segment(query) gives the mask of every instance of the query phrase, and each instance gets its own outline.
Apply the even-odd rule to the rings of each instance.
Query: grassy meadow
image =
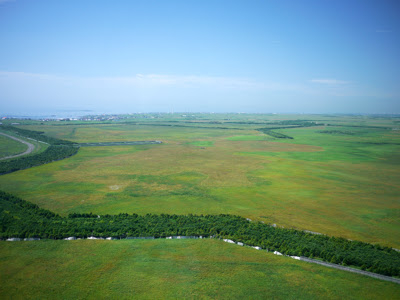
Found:
[[[47,135],[78,142],[157,140],[164,141],[162,145],[149,145],[81,148],[78,154],[68,159],[6,175],[0,177],[0,188],[63,215],[75,212],[91,212],[101,214],[133,213],[208,214],[230,213],[286,227],[309,230],[337,236],[400,248],[400,204],[397,197],[400,193],[399,152],[400,134],[393,120],[327,117],[318,116],[314,118],[321,126],[280,129],[274,131],[294,137],[294,139],[277,139],[257,131],[261,123],[278,121],[265,116],[265,121],[259,119],[218,120],[219,124],[209,120],[191,121],[146,120],[139,125],[129,123],[103,124],[75,124],[63,125],[56,123],[26,125],[22,128],[44,131]],[[281,120],[288,120],[290,116],[281,116]],[[295,120],[300,116],[291,116]]]
[[[81,148],[77,154],[67,159],[0,176],[0,189],[9,192],[59,214],[92,212],[98,214],[139,213],[200,214],[229,213],[290,228],[302,229],[400,248],[400,150],[399,119],[360,116],[200,114],[187,116],[165,114],[161,115],[144,115],[138,118],[105,122],[40,122],[31,120],[21,121],[21,128],[42,131],[47,135],[79,143],[160,140],[163,144],[153,145],[92,147]],[[208,239],[204,240],[188,240],[52,241],[0,243],[0,295],[2,299],[21,298],[111,298],[117,296],[121,298],[221,298],[334,299],[343,298],[366,299],[399,299],[399,285],[349,273]],[[294,139],[275,138],[256,130],[262,128],[286,127],[280,123],[299,119],[316,122],[318,126],[270,129]],[[44,151],[41,143],[36,151]]]
[[[230,299],[234,298],[269,299],[397,299],[400,295],[400,285],[359,275],[278,256],[254,249],[225,243],[220,240],[148,240],[92,241],[88,240],[66,241],[49,241],[11,243],[7,242],[0,243],[0,294],[3,299],[27,298],[44,299],[101,299],[117,297],[123,299],[142,298],[140,299],[189,298]]]

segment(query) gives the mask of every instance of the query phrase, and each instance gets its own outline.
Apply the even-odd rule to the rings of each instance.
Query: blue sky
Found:
[[[341,0],[277,1],[84,1],[0,0],[0,113],[22,114],[63,110],[89,110],[114,113],[167,111],[330,113],[400,113],[400,1]]]

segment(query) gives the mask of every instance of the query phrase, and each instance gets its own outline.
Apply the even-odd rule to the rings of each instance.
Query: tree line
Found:
[[[2,127],[1,128],[5,130],[14,132],[22,136],[30,138],[47,143],[51,145],[74,145],[74,143],[70,141],[63,140],[51,137],[44,135],[44,132],[24,129],[13,126],[7,125],[2,125]]]
[[[79,149],[77,145],[72,142],[55,138],[49,137],[43,134],[43,132],[35,131],[28,130],[6,125],[2,125],[1,128],[9,131],[12,131],[22,136],[26,137],[49,144],[49,147],[44,151],[40,153],[32,155],[19,157],[14,159],[2,161],[0,163],[0,174],[4,174],[48,163],[54,161],[63,159],[71,156],[77,153]]]
[[[38,206],[7,193],[0,191],[0,238],[5,239],[10,237],[60,239],[72,236],[83,238],[90,236],[123,238],[152,236],[158,238],[176,235],[199,236],[212,236],[229,239],[252,246],[258,246],[269,251],[278,251],[286,255],[310,257],[344,265],[355,266],[368,271],[391,276],[400,276],[400,253],[391,248],[357,241],[352,241],[342,238],[319,235],[293,229],[277,228],[261,222],[252,222],[242,217],[228,214],[212,215],[191,215],[149,214],[143,215],[122,213],[117,215],[98,215],[91,213],[74,213],[65,218]]]
[[[280,133],[271,130],[274,129],[281,129],[279,128],[260,128],[255,130],[262,132],[264,132],[263,133],[271,136],[276,138],[289,139],[293,139],[293,137]],[[281,127],[286,129],[289,127]],[[300,127],[302,126],[297,126]]]

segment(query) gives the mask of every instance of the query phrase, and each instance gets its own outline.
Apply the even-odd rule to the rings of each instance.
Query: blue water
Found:
[[[2,114],[0,111],[1,117],[15,118],[28,119],[52,119],[73,118],[77,118],[88,115],[97,115],[104,114],[104,112],[100,112],[91,110],[62,110],[58,111],[52,111],[48,112],[44,111],[26,112],[20,111],[22,112],[6,113]]]

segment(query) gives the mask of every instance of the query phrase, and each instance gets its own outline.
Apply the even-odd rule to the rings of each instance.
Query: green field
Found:
[[[48,135],[77,142],[103,142],[145,140],[162,140],[163,144],[153,145],[81,148],[77,155],[67,159],[0,177],[0,188],[63,215],[75,212],[91,212],[100,214],[133,213],[207,214],[230,213],[287,227],[307,230],[400,248],[400,205],[398,201],[400,176],[399,170],[400,156],[400,135],[391,119],[332,117],[314,116],[315,121],[322,124],[326,122],[335,126],[319,126],[274,130],[294,137],[294,140],[276,139],[255,130],[260,127],[261,119],[234,116],[228,121],[237,123],[208,124],[208,126],[233,127],[238,129],[198,128],[199,123],[161,121],[147,121],[146,125],[125,124],[63,125],[58,124],[30,125],[22,128],[44,131]],[[276,115],[272,121],[268,115],[263,122],[279,122]],[[289,120],[289,116],[281,116],[281,121]],[[172,124],[175,126],[157,126],[161,124]],[[179,123],[191,127],[178,127]],[[291,116],[295,120],[300,116]]]
[[[14,140],[2,135],[0,135],[0,158],[1,158],[21,153],[27,150],[27,145],[26,145]]]
[[[92,147],[81,148],[76,155],[60,161],[0,176],[0,189],[18,196],[64,216],[73,213],[117,214],[122,213],[214,214],[227,213],[290,228],[315,231],[334,236],[400,248],[400,135],[398,118],[364,116],[197,114],[184,117],[176,114],[159,114],[112,122],[53,122],[21,121],[20,128],[42,131],[49,136],[79,143],[159,140],[164,143],[155,145]],[[171,244],[166,241],[75,241],[42,241],[35,243],[0,243],[1,268],[8,283],[1,288],[8,291],[32,290],[36,298],[43,298],[41,286],[46,285],[48,299],[54,294],[73,299],[80,291],[83,298],[106,297],[115,293],[128,297],[133,294],[142,297],[157,295],[171,298],[248,296],[256,298],[320,298],[399,298],[398,286],[358,275],[345,273],[214,241],[177,241]],[[293,139],[275,138],[260,132],[259,128],[270,128]],[[299,119],[319,123],[315,126],[292,128],[288,124]],[[82,257],[74,254],[81,250]],[[22,289],[15,289],[18,282]]]
[[[400,286],[396,284],[303,262],[256,250],[207,239],[209,240],[160,240],[142,241],[138,240],[100,241],[79,240],[75,241],[50,241],[7,243],[0,243],[0,294],[2,299],[28,298],[43,299],[101,299],[118,297],[118,299],[142,298],[147,299],[183,298],[236,299],[242,298],[253,299],[343,299],[397,299],[400,295]]]

